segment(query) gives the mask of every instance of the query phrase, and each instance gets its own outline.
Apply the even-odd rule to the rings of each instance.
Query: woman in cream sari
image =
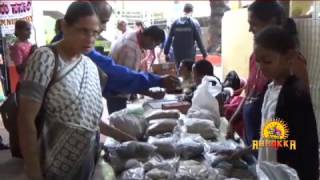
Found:
[[[98,70],[94,63],[87,57],[82,54],[89,51],[93,48],[96,38],[99,33],[99,21],[95,12],[90,3],[86,2],[73,2],[69,7],[67,11],[62,24],[62,28],[64,35],[64,39],[50,47],[43,47],[36,50],[29,60],[26,68],[25,75],[20,87],[20,103],[18,117],[18,125],[20,144],[25,166],[25,171],[29,179],[34,180],[86,180],[92,177],[99,152],[99,141],[100,129],[103,134],[110,135],[120,140],[128,140],[132,138],[120,132],[119,132],[100,122],[101,115],[103,110],[100,80]],[[35,124],[39,111],[41,116],[42,127],[37,140],[37,130]]]

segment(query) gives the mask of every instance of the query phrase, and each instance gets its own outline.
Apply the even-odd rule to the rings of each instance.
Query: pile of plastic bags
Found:
[[[133,141],[120,143],[108,137],[104,147],[106,154],[105,158],[113,168],[116,174],[118,179],[127,180],[200,180],[208,179],[217,180],[232,178],[232,179],[251,180],[258,179],[267,180],[272,179],[295,180],[297,179],[295,171],[286,166],[277,164],[261,163],[258,166],[253,155],[245,155],[231,159],[230,156],[218,153],[222,151],[233,151],[244,146],[231,140],[225,140],[222,130],[218,103],[215,97],[221,92],[222,88],[219,84],[217,79],[213,77],[205,77],[197,89],[192,100],[192,106],[188,111],[187,115],[183,116],[177,110],[160,110],[145,112],[143,108],[127,109],[113,113],[110,117],[110,124],[137,138],[140,141]]]
[[[139,142],[133,141],[122,143],[116,142],[109,137],[105,144],[105,148],[108,155],[108,161],[118,176],[118,179],[146,179],[150,180],[161,179],[216,179],[217,177],[226,178],[238,177],[250,179],[254,179],[255,176],[250,172],[248,163],[231,162],[223,159],[220,161],[218,156],[214,154],[215,150],[224,150],[233,149],[241,145],[232,141],[228,141],[221,143],[203,138],[200,134],[188,133],[187,129],[188,129],[183,120],[176,120],[177,124],[172,131],[159,134],[153,136],[149,135],[145,142]],[[239,175],[231,173],[238,169],[233,167],[235,164],[235,167],[239,166],[243,169],[236,171]]]

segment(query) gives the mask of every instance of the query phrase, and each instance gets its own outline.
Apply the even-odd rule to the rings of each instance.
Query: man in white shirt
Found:
[[[117,28],[121,33],[122,34],[126,34],[124,33],[128,32],[129,28],[128,30],[127,24],[128,24],[126,20],[122,19],[120,19],[117,23]]]
[[[139,70],[140,63],[143,57],[144,51],[148,50],[152,50],[158,45],[163,42],[165,38],[165,34],[163,30],[156,26],[151,26],[146,29],[134,32],[127,32],[116,41],[112,46],[110,55],[114,59],[116,64],[122,65],[134,70]],[[109,96],[107,97],[107,101],[110,106],[114,106],[113,110],[108,109],[110,114],[113,111],[119,110],[126,107],[126,103],[128,95],[122,94],[123,95]],[[150,94],[144,92],[144,95],[153,96],[156,98],[161,98],[161,96],[157,97],[157,94]]]
[[[111,50],[111,55],[114,60],[115,60],[117,64],[123,65],[135,70],[138,70],[140,63],[140,62],[143,57],[143,52],[146,50],[153,50],[154,48],[165,40],[165,35],[164,31],[157,26],[151,26],[143,30],[135,32],[130,32],[126,33],[115,42]]]

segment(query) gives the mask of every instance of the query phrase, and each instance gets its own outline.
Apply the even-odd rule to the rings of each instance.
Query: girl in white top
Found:
[[[296,49],[296,43],[294,37],[287,31],[281,28],[271,26],[261,31],[255,38],[255,51],[257,65],[265,76],[272,80],[267,89],[262,107],[261,132],[264,132],[264,127],[271,119],[280,119],[285,123],[289,131],[288,137],[283,140],[294,140],[296,143],[296,147],[294,150],[284,147],[280,148],[270,147],[264,147],[259,149],[258,161],[264,161],[284,163],[293,168],[297,171],[298,175],[301,180],[315,180],[319,178],[319,169],[318,139],[315,118],[310,97],[309,90],[301,79],[291,73],[292,62],[299,54]],[[264,137],[264,133],[261,133],[260,140],[274,141],[279,139]]]
[[[261,132],[264,130],[264,126],[269,120],[276,119],[280,119],[287,127],[289,131],[288,137],[282,140],[295,141],[295,150],[284,146],[280,148],[269,146],[259,147],[258,162],[265,161],[282,163],[294,168],[298,174],[300,180],[318,180],[319,176],[319,164],[318,141],[316,123],[309,91],[304,82],[296,76],[291,74],[291,64],[299,54],[296,50],[296,44],[294,38],[285,29],[270,26],[258,33],[255,38],[255,52],[257,65],[261,70],[264,75],[273,81],[269,84],[265,95],[262,109]],[[262,133],[260,140],[265,141],[275,141],[282,142],[277,138],[269,137]],[[243,150],[238,150],[230,157],[240,156],[252,148],[250,147]],[[285,132],[280,132],[280,135]]]

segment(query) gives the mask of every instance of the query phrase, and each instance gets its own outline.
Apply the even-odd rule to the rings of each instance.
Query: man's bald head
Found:
[[[91,0],[93,1],[88,1],[91,3],[95,10],[99,18],[101,25],[101,27],[103,31],[106,30],[106,25],[109,20],[112,13],[112,8],[110,4],[105,0]]]

